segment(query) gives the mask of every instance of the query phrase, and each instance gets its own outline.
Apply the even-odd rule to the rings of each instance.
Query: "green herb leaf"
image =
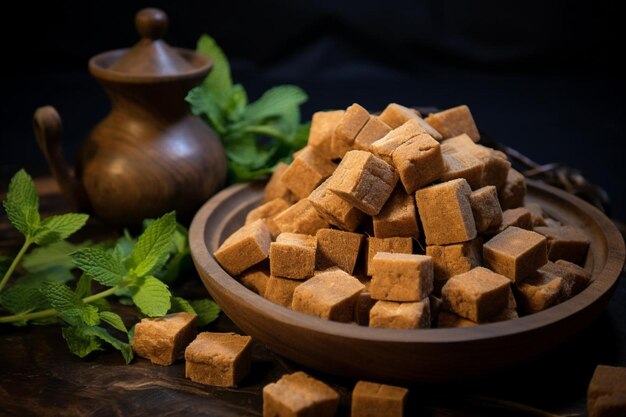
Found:
[[[291,85],[285,85],[272,88],[263,94],[262,97],[247,107],[245,113],[245,119],[253,122],[257,122],[270,117],[279,117],[306,102],[308,98],[307,94],[299,87]]]
[[[86,333],[82,327],[64,327],[62,330],[62,334],[71,352],[81,358],[83,358],[95,351],[102,350],[101,343],[97,337]]]
[[[117,314],[113,312],[107,311],[100,311],[99,314],[100,319],[110,325],[114,328],[125,333],[129,333],[125,326],[121,317]]]
[[[170,313],[185,312],[196,315],[195,311],[189,302],[183,298],[174,296],[171,296],[171,307],[169,311]]]
[[[65,241],[61,241],[42,247],[37,247],[23,257],[22,265],[28,272],[33,273],[48,269],[51,265],[68,270],[76,268],[70,255],[80,249],[91,246],[91,242],[87,241],[80,244],[75,244]]]
[[[170,249],[171,242],[176,229],[175,213],[171,212],[164,215],[150,224],[138,239],[137,243],[132,250],[131,256],[135,265],[134,271],[138,276],[142,276],[150,274],[161,268],[167,259]]]
[[[185,99],[189,103],[192,114],[197,116],[204,117],[207,122],[211,127],[221,138],[227,132],[225,117],[218,104],[218,99],[212,94],[206,91],[202,86],[198,86],[191,90],[190,90]]]
[[[214,301],[207,299],[203,299],[201,300],[193,300],[189,302],[197,315],[196,322],[197,326],[200,327],[204,326],[216,320],[220,312],[220,307]]]
[[[151,275],[138,279],[138,285],[132,296],[132,300],[142,313],[150,317],[156,317],[165,315],[171,306],[171,295],[166,284]]]
[[[105,329],[101,327],[97,326],[82,328],[83,333],[89,336],[96,337],[118,350],[119,350],[124,358],[126,364],[128,364],[132,361],[133,357],[133,352],[131,346],[127,343],[121,341],[113,336]]]
[[[84,248],[72,254],[72,258],[77,267],[94,279],[103,285],[111,287],[120,283],[124,276],[125,272],[121,264],[111,254],[104,250],[97,248]]]
[[[43,286],[43,291],[48,301],[53,308],[59,312],[59,317],[72,326],[77,326],[82,325],[93,326],[99,324],[100,320],[98,314],[98,309],[92,305],[84,303],[70,288],[63,284],[56,282],[46,282]]]
[[[42,221],[40,227],[33,236],[33,240],[40,245],[46,245],[60,241],[65,239],[83,227],[86,223],[89,217],[87,214],[68,213],[66,214],[50,216]]]
[[[197,45],[197,51],[202,54],[209,57],[213,62],[211,71],[202,84],[202,88],[214,95],[218,102],[223,102],[227,100],[230,94],[232,87],[232,82],[230,66],[227,58],[222,50],[213,38],[204,33],[199,39]]]
[[[38,211],[39,201],[33,180],[23,169],[15,174],[11,180],[4,205],[5,210],[10,221],[24,236],[32,237],[40,227],[40,216]]]
[[[88,274],[83,273],[80,277],[75,290],[76,296],[82,299],[86,297],[91,294],[91,287],[92,279]]]

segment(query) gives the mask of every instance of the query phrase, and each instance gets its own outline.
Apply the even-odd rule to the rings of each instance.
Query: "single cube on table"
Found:
[[[478,238],[457,244],[445,245],[430,245],[426,247],[426,255],[431,256],[433,261],[434,271],[434,292],[439,295],[443,286],[450,277],[467,272],[474,268],[482,265],[482,239]]]
[[[283,175],[281,179],[284,184],[300,199],[306,198],[314,189],[326,179],[331,176],[337,166],[333,161],[324,156],[315,147],[307,146],[300,151]]]
[[[150,360],[153,364],[162,365],[171,365],[174,361],[182,356],[185,348],[196,335],[196,325],[195,327],[196,316],[185,312],[169,314],[160,318],[145,318],[136,324],[134,336],[132,340],[132,346],[133,350],[137,355]]]
[[[588,387],[587,396],[587,409],[589,417],[617,417],[626,415],[626,368],[603,365],[598,365],[595,370]]]
[[[408,237],[419,238],[419,233],[414,195],[406,193],[402,187],[396,187],[396,188],[379,213],[373,217],[374,236],[379,238],[398,237]]]
[[[258,265],[249,269],[242,274],[240,278],[240,282],[247,288],[253,291],[262,296],[265,294],[266,289],[270,274],[267,266],[262,267]]]
[[[469,199],[471,189],[465,179],[456,179],[441,184],[437,184],[417,191],[415,195],[420,218],[421,218],[427,245],[439,245],[457,243],[474,239],[477,235],[474,219]]]
[[[270,274],[279,277],[295,279],[305,279],[312,276],[315,269],[316,253],[316,248],[317,244],[315,236],[285,232],[278,235],[276,241],[271,243],[270,250]]]
[[[397,182],[398,177],[394,168],[379,158],[368,152],[355,150],[346,153],[343,159],[329,181],[328,189],[336,194],[360,210],[370,215],[378,214],[389,197]]]
[[[308,199],[302,199],[273,218],[274,222],[278,227],[281,232],[298,233],[303,234],[314,235],[320,229],[329,227],[328,223],[318,212]]]
[[[224,387],[234,387],[249,373],[251,365],[251,336],[243,336],[233,333],[224,333],[202,332],[196,338],[185,350],[185,376],[195,382],[203,384]]]
[[[502,223],[503,213],[501,209],[497,194],[497,190],[495,186],[486,186],[472,192],[469,197],[471,207],[475,222],[476,228],[478,233],[483,233],[488,230],[497,228]]]
[[[216,259],[222,267],[231,275],[238,275],[242,272],[267,258],[269,254],[271,240],[271,235],[265,222],[261,218],[242,227],[225,240],[214,254]]]
[[[379,118],[393,129],[399,127],[410,120],[417,122],[428,134],[438,141],[443,139],[442,135],[425,121],[417,110],[394,103],[390,103],[380,115]]]
[[[363,381],[359,381],[356,385],[352,392],[351,413],[351,417],[402,417],[404,414],[404,408],[408,393],[408,389],[400,387]]]
[[[292,374],[284,375],[275,383],[268,384],[263,389],[263,417],[331,417],[335,415],[339,402],[339,394],[327,385],[303,372],[297,372]]]
[[[509,301],[510,287],[510,280],[503,276],[483,267],[476,267],[468,272],[451,277],[442,288],[442,297],[444,308],[460,316],[476,322],[484,322],[505,309]]]
[[[431,323],[429,297],[417,302],[405,302],[377,301],[370,311],[370,315],[369,326],[379,328],[402,329],[408,329],[429,328]]]
[[[328,189],[330,178],[317,187],[308,197],[308,199],[318,212],[321,217],[329,223],[342,229],[349,231],[355,231],[367,215],[342,198]]]
[[[358,134],[369,120],[370,116],[369,112],[364,108],[358,104],[354,103],[346,109],[344,114],[338,123],[333,134],[332,141],[332,150],[333,154],[340,158],[344,157],[346,153],[353,149],[354,141]]]
[[[356,300],[359,294],[365,287],[361,282],[344,271],[336,269],[323,272],[316,275],[296,288],[293,295],[292,309],[298,311],[332,321],[349,322],[353,320]]]
[[[265,187],[263,200],[262,201],[263,203],[271,201],[277,198],[281,198],[290,203],[294,203],[298,200],[297,198],[282,181],[282,176],[289,166],[289,165],[283,162],[279,162],[275,167],[273,173]]]
[[[480,139],[480,135],[477,128],[469,108],[466,104],[435,113],[430,114],[425,120],[442,135],[444,139],[451,138],[464,133],[471,137],[474,142],[478,142]]]
[[[371,144],[384,136],[391,131],[390,127],[376,116],[370,116],[370,118],[355,138],[354,141],[353,148],[358,150],[371,151]]]
[[[332,149],[332,138],[336,127],[345,113],[345,110],[336,110],[334,111],[323,111],[314,113],[312,117],[310,131],[308,141],[308,145],[317,149],[326,159],[335,159],[338,155],[335,154]]]
[[[349,274],[353,273],[364,237],[362,234],[355,233],[332,229],[319,229],[316,235],[317,241],[317,248],[315,265],[317,270],[324,270],[336,266]]]
[[[374,272],[370,286],[371,297],[378,300],[405,302],[412,301],[419,301],[427,297],[433,291],[433,262],[431,256],[409,254],[378,252],[372,260]]]
[[[502,209],[505,210],[520,207],[524,205],[524,200],[526,192],[526,184],[524,176],[512,167],[508,172],[506,182],[503,188],[499,189],[499,198]]]
[[[282,198],[276,198],[276,199],[269,201],[250,211],[246,217],[245,224],[249,224],[259,219],[264,219],[267,227],[273,239],[281,232],[273,220],[274,217],[292,205]]]
[[[505,210],[502,214],[502,221],[500,225],[494,230],[490,230],[487,232],[492,232],[494,235],[500,233],[510,226],[514,226],[522,229],[529,230],[533,230],[532,223],[532,216],[529,210],[524,207],[517,207],[519,208]]]
[[[290,308],[292,303],[294,291],[304,281],[277,277],[271,275],[267,281],[265,293],[262,295],[267,299],[277,304]]]
[[[548,242],[548,258],[553,261],[561,259],[566,260],[579,265],[583,264],[587,256],[587,252],[590,244],[589,240],[583,231],[573,226],[555,226],[551,227],[537,227],[533,230],[546,237]]]
[[[515,282],[519,282],[533,274],[536,270],[547,263],[547,241],[545,237],[535,232],[526,230],[511,226],[491,239],[483,245],[483,261],[485,265],[494,271],[507,277]]]
[[[413,242],[412,238],[404,237],[378,238],[374,237],[368,237],[367,242],[367,255],[365,261],[366,273],[368,276],[372,276],[374,271],[372,260],[376,254],[380,252],[399,253],[411,254],[413,251]]]

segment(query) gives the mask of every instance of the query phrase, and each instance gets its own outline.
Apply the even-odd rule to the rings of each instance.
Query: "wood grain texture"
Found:
[[[416,331],[376,329],[326,321],[287,309],[271,302],[250,291],[230,276],[217,264],[212,254],[222,241],[244,223],[246,213],[261,200],[262,184],[233,186],[221,192],[204,205],[193,220],[190,230],[190,245],[196,267],[208,291],[233,321],[244,331],[282,355],[312,368],[338,375],[394,382],[440,382],[474,378],[525,362],[551,349],[589,325],[605,308],[615,288],[624,263],[624,241],[615,226],[601,212],[579,199],[555,188],[528,180],[528,201],[539,202],[549,215],[565,223],[581,227],[592,241],[587,266],[593,271],[593,281],[588,288],[572,299],[545,311],[515,320],[461,329],[428,329]]]

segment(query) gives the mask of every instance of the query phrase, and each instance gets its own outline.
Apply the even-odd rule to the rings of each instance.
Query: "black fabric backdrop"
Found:
[[[469,104],[481,129],[539,162],[560,161],[577,168],[611,194],[614,217],[626,220],[626,193],[623,157],[626,86],[623,67],[615,59],[623,53],[624,27],[617,1],[559,2],[538,1],[510,2],[480,0],[462,1],[357,1],[269,0],[261,2],[156,1],[150,2],[117,0],[105,2],[66,1],[12,3],[17,10],[6,15],[2,32],[4,60],[0,86],[2,93],[0,136],[3,150],[0,154],[1,176],[4,180],[23,165],[35,174],[47,173],[31,131],[31,114],[39,105],[52,104],[60,111],[65,123],[65,155],[71,160],[81,139],[108,111],[108,101],[85,67],[88,59],[98,52],[132,45],[137,39],[133,21],[135,12],[145,6],[161,7],[170,15],[170,29],[165,39],[172,45],[192,48],[203,31],[214,36],[231,59],[235,81],[244,84],[251,99],[257,98],[264,90],[275,84],[290,83],[301,85],[311,96],[302,113],[307,119],[315,110],[344,107],[356,101],[373,111],[393,101],[409,105],[451,106],[463,103]]]

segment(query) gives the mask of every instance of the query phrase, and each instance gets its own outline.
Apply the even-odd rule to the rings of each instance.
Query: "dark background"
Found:
[[[205,32],[213,35],[231,59],[234,79],[245,86],[252,100],[274,84],[292,83],[302,86],[311,96],[302,113],[307,119],[315,110],[344,107],[357,101],[373,112],[392,101],[410,105],[431,105],[443,108],[464,103],[469,105],[481,129],[540,163],[559,161],[580,169],[588,178],[607,189],[613,201],[613,217],[626,220],[626,193],[624,169],[624,123],[626,116],[624,67],[615,62],[623,55],[624,28],[617,2],[603,1],[588,2],[414,1],[358,1],[270,0],[259,2],[222,1],[218,2],[165,1],[135,2],[118,0],[103,2],[16,2],[12,13],[4,13],[2,32],[4,60],[1,80],[2,100],[0,126],[0,174],[4,180],[23,165],[36,175],[48,173],[31,132],[31,116],[36,107],[47,104],[56,106],[65,122],[65,155],[71,160],[78,144],[92,126],[107,113],[109,105],[104,93],[87,72],[87,60],[96,53],[132,45],[137,39],[134,27],[134,13],[144,6],[162,7],[170,16],[170,29],[165,39],[172,45],[193,48],[198,37]]]

